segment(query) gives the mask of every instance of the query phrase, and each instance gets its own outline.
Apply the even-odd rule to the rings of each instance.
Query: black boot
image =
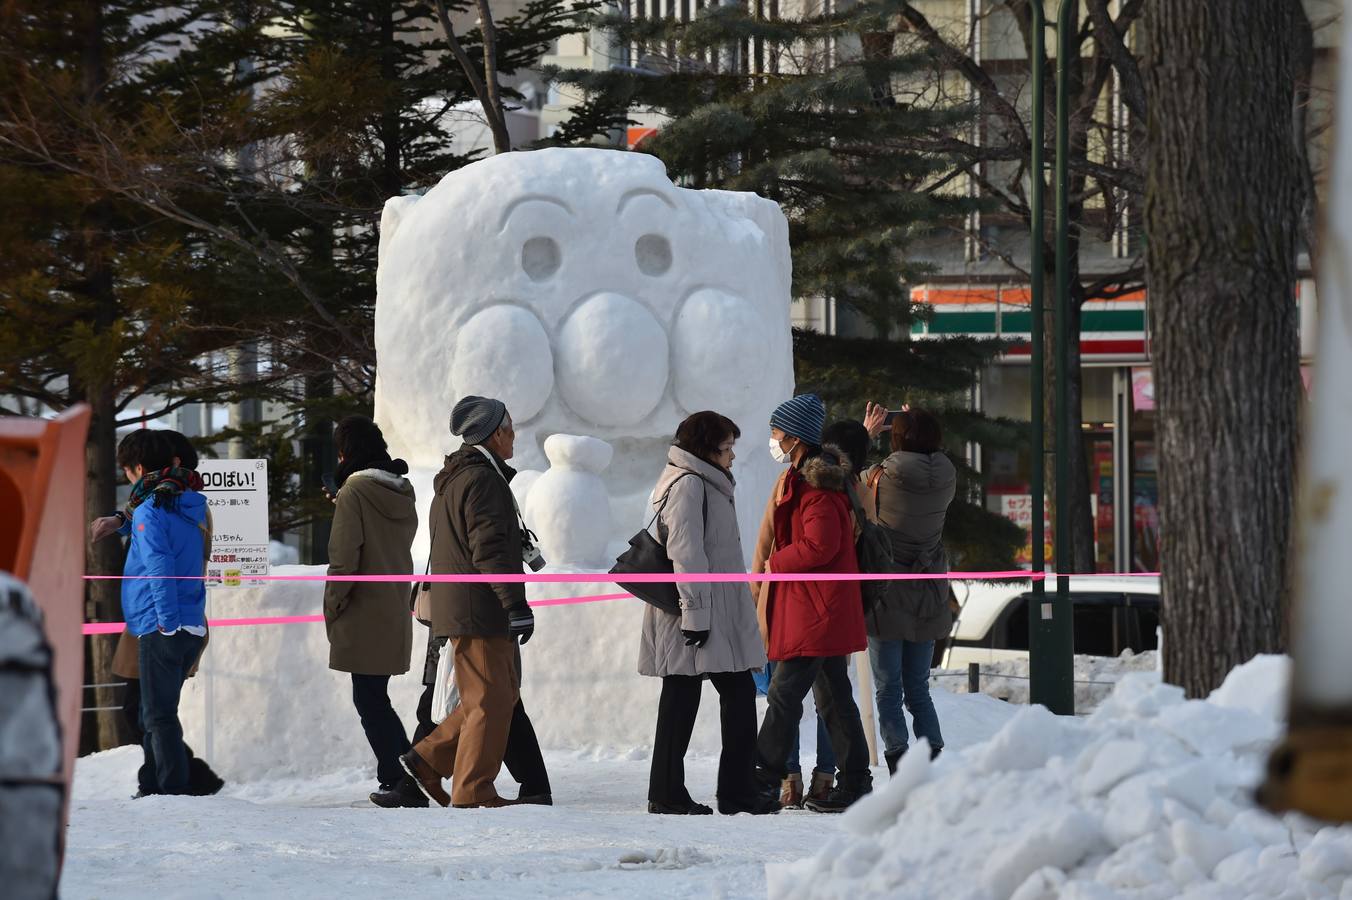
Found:
[[[668,804],[650,800],[648,804],[648,812],[652,814],[673,815],[712,815],[713,811],[710,807],[692,800],[685,804]]]
[[[404,777],[392,789],[375,792],[369,795],[371,802],[380,808],[425,808],[429,807],[429,801],[425,794],[420,790],[410,777]]]
[[[896,750],[885,750],[885,757],[889,775],[895,775],[896,769],[902,756],[908,751],[906,746]]]
[[[872,791],[872,775],[848,777],[842,775],[836,786],[823,799],[810,799],[805,802],[805,808],[820,813],[838,813],[843,812],[861,798]]]
[[[516,804],[552,806],[552,794],[548,791],[529,793],[524,785],[519,790],[518,796],[516,799]]]
[[[740,813],[747,813],[753,815],[761,815],[776,814],[780,812],[782,807],[778,799],[762,793],[753,793],[740,797],[725,798],[720,795],[717,799],[717,806],[719,813],[726,815],[734,815]]]

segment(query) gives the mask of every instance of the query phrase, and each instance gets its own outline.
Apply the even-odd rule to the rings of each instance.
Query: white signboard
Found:
[[[269,550],[267,461],[263,459],[201,459],[198,466],[212,519],[213,539],[207,566],[207,585],[215,587],[253,586],[263,583],[256,578],[269,573]]]

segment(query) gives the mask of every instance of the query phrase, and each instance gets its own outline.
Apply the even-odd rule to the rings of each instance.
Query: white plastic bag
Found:
[[[453,644],[448,641],[440,650],[437,669],[435,676],[431,713],[432,722],[441,723],[460,703],[460,696],[454,675],[453,652]]]

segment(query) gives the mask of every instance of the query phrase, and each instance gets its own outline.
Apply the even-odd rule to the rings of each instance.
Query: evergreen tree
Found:
[[[229,3],[184,2],[165,8],[141,0],[12,2],[0,7],[0,235],[0,401],[2,413],[60,410],[81,402],[92,407],[86,472],[61,473],[61,477],[87,478],[87,511],[91,517],[110,513],[116,506],[115,428],[147,421],[195,400],[228,398],[232,393],[213,353],[237,340],[237,325],[257,313],[256,296],[233,289],[208,234],[157,213],[128,195],[119,173],[126,167],[173,171],[188,148],[215,143],[229,131],[247,82],[234,68],[243,34],[231,27]],[[114,620],[120,617],[117,582],[96,582],[89,589],[91,617]],[[114,575],[121,567],[115,542],[104,541],[90,550],[89,571]],[[100,638],[90,646],[94,680],[106,684],[112,643]],[[202,192],[174,187],[179,205],[199,212],[212,203]],[[101,716],[98,731],[103,746],[117,743],[117,717]],[[98,706],[115,707],[115,698],[100,690]],[[163,398],[163,404],[142,412],[150,397]]]
[[[971,211],[970,201],[942,189],[953,169],[949,157],[925,150],[963,121],[969,109],[910,106],[894,97],[893,84],[928,67],[928,56],[895,54],[892,26],[898,4],[890,0],[865,0],[834,12],[761,18],[745,4],[709,5],[695,20],[596,18],[618,46],[638,51],[638,66],[550,72],[554,81],[584,91],[586,98],[553,140],[558,144],[583,143],[631,124],[632,110],[659,112],[667,121],[640,149],[662,158],[672,176],[691,186],[751,191],[780,203],[789,221],[794,297],[828,298],[860,314],[883,339],[844,339],[799,331],[794,338],[799,391],[815,390],[825,398],[833,417],[860,416],[867,401],[926,403],[943,415],[950,449],[977,438],[988,446],[1012,446],[1020,439],[1016,423],[988,421],[965,410],[967,393],[982,368],[1003,348],[995,341],[893,341],[884,338],[905,331],[928,311],[911,301],[907,285],[924,273],[906,262],[906,246],[918,233]],[[1022,536],[1015,526],[979,505],[980,475],[954,454],[963,474],[959,501],[950,517],[949,544],[967,566],[1008,567]]]

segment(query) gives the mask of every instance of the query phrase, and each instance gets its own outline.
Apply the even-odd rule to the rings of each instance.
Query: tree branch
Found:
[[[456,37],[444,0],[434,0],[437,16],[449,48],[464,72],[479,103],[486,121],[494,138],[495,152],[501,153],[510,151],[510,138],[506,128],[496,82],[496,61],[493,62],[493,94],[487,87],[483,78],[478,74],[472,61]],[[485,38],[485,71],[489,71],[488,33],[491,29],[492,21],[490,16],[486,27],[481,23]],[[497,96],[497,103],[494,102],[493,96]]]

